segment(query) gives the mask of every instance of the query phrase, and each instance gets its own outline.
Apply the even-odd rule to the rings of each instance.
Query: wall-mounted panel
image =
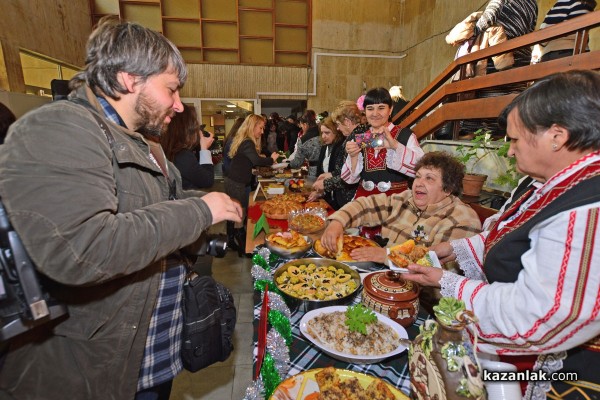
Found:
[[[239,15],[240,21],[240,35],[263,36],[267,36],[271,37],[273,34],[272,28],[273,20],[273,15],[271,12],[253,11],[247,11],[241,10]]]
[[[276,37],[276,45],[275,50],[302,51],[307,51],[306,33],[306,29],[302,28],[280,27],[276,27],[275,31]]]
[[[203,35],[204,39],[203,41],[204,47],[222,48],[233,49],[237,49],[238,45],[237,26],[232,24],[224,24],[220,23],[204,22],[203,25]]]
[[[112,14],[119,15],[119,0],[95,0],[94,9],[95,14]]]
[[[91,21],[96,22],[105,14],[120,14],[122,19],[136,22],[162,33],[179,47],[191,50],[197,48],[202,53],[201,62],[211,62],[206,58],[217,59],[237,60],[242,63],[276,64],[275,46],[271,45],[271,49],[269,55],[264,51],[268,46],[261,42],[246,44],[247,50],[242,54],[239,41],[249,39],[268,39],[277,44],[277,49],[292,53],[296,51],[308,53],[311,45],[311,20],[312,0],[88,0],[92,6]],[[203,50],[224,50],[236,50],[237,55],[209,54]],[[304,58],[306,53],[299,56],[278,56],[281,61]],[[192,53],[194,62],[198,61],[198,53]],[[345,9],[336,3],[335,9]],[[185,61],[192,62],[192,58]]]
[[[269,9],[273,7],[273,0],[239,0],[239,7],[256,8]]]
[[[240,55],[242,63],[265,64],[271,64],[274,62],[273,57],[273,44],[272,40],[254,39],[240,39]]]
[[[202,47],[201,30],[199,22],[187,21],[178,21],[164,20],[164,35],[170,39],[177,47]]]
[[[307,2],[295,0],[275,0],[276,23],[281,23],[299,25],[308,25],[308,7]]]
[[[204,50],[204,61],[208,62],[217,63],[238,63],[238,59],[237,52],[220,51],[214,50]]]
[[[162,6],[162,10],[163,16],[175,17],[184,18],[200,18],[200,13],[199,2],[196,0],[163,0]]]
[[[131,3],[122,3],[123,13],[122,18],[128,21],[137,22],[149,28],[162,33],[162,23],[159,4],[155,5],[151,5]]]
[[[188,64],[191,63],[201,63],[203,60],[202,56],[202,52],[201,50],[189,49],[180,49],[180,51],[184,59]]]
[[[233,21],[237,21],[237,6],[235,0],[202,0],[202,18],[220,20]]]
[[[307,55],[303,54],[285,53],[276,53],[275,59],[275,63],[281,65],[308,65]]]

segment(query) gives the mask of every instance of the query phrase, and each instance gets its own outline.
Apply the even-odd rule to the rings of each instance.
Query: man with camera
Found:
[[[0,374],[0,398],[35,399],[168,399],[172,380],[181,370],[181,290],[186,270],[178,250],[194,242],[210,225],[225,220],[241,222],[241,207],[224,194],[181,190],[181,176],[167,159],[157,141],[146,139],[159,137],[176,113],[184,109],[178,94],[187,77],[184,60],[175,46],[160,34],[134,23],[123,23],[104,17],[88,39],[85,68],[71,80],[70,101],[57,101],[29,113],[12,126],[6,143],[0,152],[0,195],[13,225],[42,276],[45,287],[53,297],[68,306],[69,318],[43,325],[13,339]]]

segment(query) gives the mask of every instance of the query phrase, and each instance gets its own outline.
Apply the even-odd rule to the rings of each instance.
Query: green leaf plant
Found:
[[[474,137],[470,141],[470,145],[461,145],[456,148],[458,154],[457,159],[465,165],[466,173],[473,175],[483,175],[475,172],[477,166],[488,156],[495,154],[500,158],[506,158],[508,161],[508,167],[493,180],[496,184],[515,188],[521,176],[516,169],[516,160],[512,157],[508,157],[508,151],[511,143],[503,139],[493,140],[491,131],[482,128],[474,132]]]

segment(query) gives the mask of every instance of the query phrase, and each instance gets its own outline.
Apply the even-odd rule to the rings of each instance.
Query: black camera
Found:
[[[35,266],[26,251],[18,234],[14,231],[2,202],[0,200],[0,343],[52,320],[68,315],[67,307],[59,303],[52,298],[41,283],[42,276],[38,274]]]
[[[218,258],[222,258],[225,256],[227,249],[227,236],[222,234],[210,234],[204,231],[199,238],[193,243],[185,247],[182,251],[188,255],[198,256],[210,255]]]

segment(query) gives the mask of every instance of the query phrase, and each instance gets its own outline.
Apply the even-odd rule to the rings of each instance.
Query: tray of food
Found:
[[[350,255],[353,249],[361,247],[382,247],[374,241],[357,235],[343,235],[342,239],[338,244],[339,249],[337,253],[330,252],[322,245],[320,239],[314,240],[313,249],[315,253],[322,257],[335,259],[362,270],[369,271],[376,271],[386,268],[386,266],[377,262],[365,261],[354,261]]]
[[[304,208],[301,210],[297,210],[291,211],[288,220],[288,224],[291,230],[292,229],[305,234],[320,232],[325,226],[325,222],[327,215],[325,208],[315,208],[311,207],[309,208]]]
[[[408,397],[395,387],[376,377],[358,372],[331,367],[308,370],[295,375],[281,382],[273,392],[271,399],[278,400],[314,400],[323,398],[328,399],[374,399],[397,400],[408,400]]]
[[[390,248],[390,252],[388,256],[388,265],[391,271],[402,273],[408,273],[409,271],[406,267],[410,264],[416,264],[434,267],[441,268],[441,264],[435,252],[429,251],[429,247],[415,243],[415,241],[411,239],[399,245],[393,246]]]
[[[269,234],[265,239],[265,245],[271,252],[283,258],[288,259],[300,258],[310,250],[313,241],[310,237],[302,235],[294,230]]]
[[[398,323],[383,315],[370,310],[361,304],[351,306],[332,306],[310,311],[303,316],[300,322],[300,329],[303,335],[325,353],[336,359],[353,364],[369,364],[378,363],[388,358],[401,353],[407,348],[401,339],[408,339],[408,335],[405,329]]]
[[[283,293],[288,305],[306,311],[327,306],[348,304],[360,291],[361,281],[359,274],[349,266],[335,260],[315,258],[304,258],[291,261],[279,267],[274,273],[274,281],[276,285]]]
[[[353,249],[364,247],[381,247],[374,241],[360,236],[348,235],[343,235],[338,242],[338,246],[337,253],[334,253],[325,248],[321,243],[320,239],[315,240],[313,248],[316,253],[322,257],[329,258],[344,262],[356,262],[350,255]]]
[[[275,172],[272,168],[268,167],[258,167],[256,170],[255,174],[260,177],[263,178],[271,178],[275,176]]]
[[[294,193],[290,194],[278,194],[261,204],[261,209],[265,214],[267,218],[287,220],[292,211],[299,211],[305,208],[303,205],[306,199],[305,195]]]

